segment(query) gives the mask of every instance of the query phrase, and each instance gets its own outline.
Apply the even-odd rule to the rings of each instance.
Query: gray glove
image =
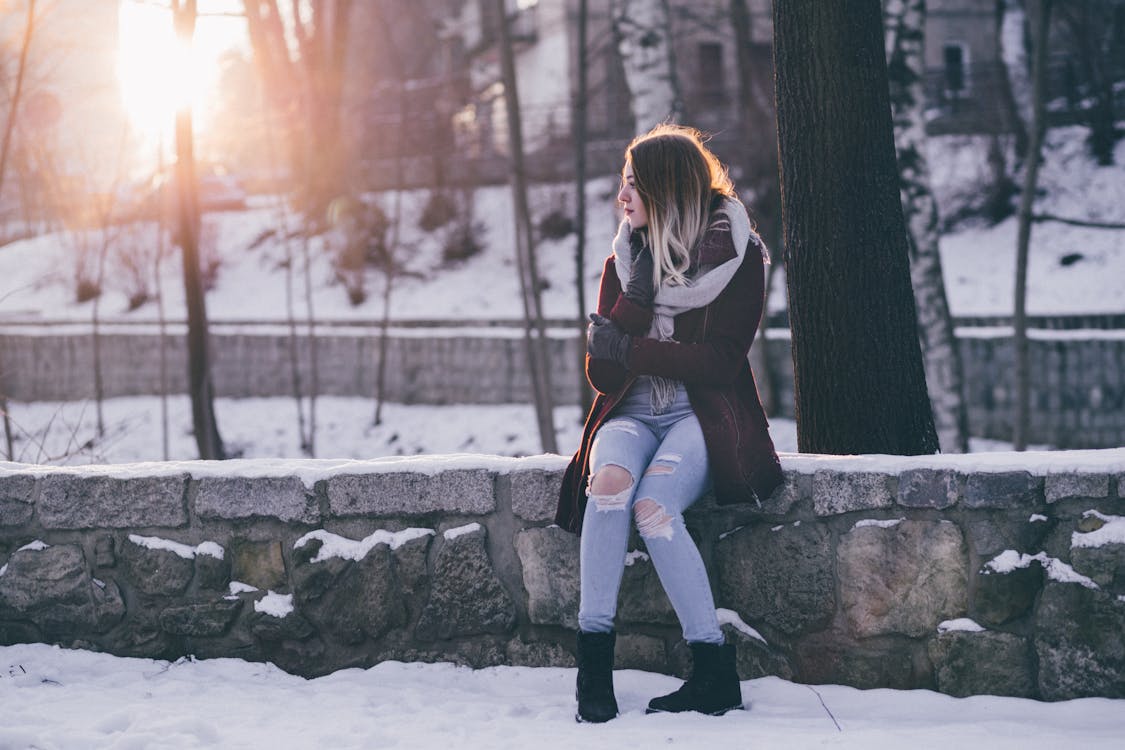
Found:
[[[654,262],[652,251],[648,243],[647,227],[633,231],[630,237],[630,246],[632,261],[631,273],[624,293],[627,298],[639,307],[650,308],[654,305],[655,290],[653,284]]]
[[[587,349],[590,356],[595,359],[606,359],[614,361],[627,368],[628,353],[631,343],[631,337],[625,333],[612,321],[596,313],[591,313],[589,317],[592,322],[588,328]]]

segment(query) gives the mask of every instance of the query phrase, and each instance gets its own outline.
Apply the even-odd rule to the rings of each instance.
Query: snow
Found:
[[[17,551],[23,551],[27,550],[36,551],[40,551],[48,548],[51,546],[42,541],[37,539],[20,547]]]
[[[155,550],[168,550],[185,559],[193,559],[198,555],[207,555],[222,560],[224,556],[223,548],[215,542],[204,542],[194,547],[170,540],[153,536],[142,536],[131,533],[128,537],[130,541],[139,546]]]
[[[650,556],[646,553],[638,550],[628,551],[625,557],[625,563],[626,567],[634,565],[638,561],[646,562],[650,560]]]
[[[765,644],[767,643],[764,637],[755,629],[743,621],[736,611],[724,608],[716,608],[716,614],[720,625],[730,625],[740,632]]]
[[[1041,522],[1045,522],[1049,520],[1047,517],[1041,514],[1033,514],[1028,519],[1029,523]]]
[[[447,540],[453,540],[461,536],[481,530],[481,524],[474,522],[459,527],[448,529],[443,533],[443,537]]]
[[[622,715],[606,725],[587,725],[574,722],[574,669],[507,667],[473,670],[448,664],[386,662],[367,669],[349,669],[311,680],[289,675],[271,665],[233,659],[154,661],[30,644],[0,647],[0,748],[130,748],[269,747],[278,749],[320,747],[342,750],[391,747],[480,749],[609,750],[638,747],[734,748],[813,747],[896,750],[907,744],[914,750],[947,750],[952,747],[1022,750],[1032,747],[1118,748],[1125,731],[1125,700],[1092,698],[1052,703],[987,696],[958,699],[928,691],[863,690],[831,685],[810,687],[770,677],[742,682],[743,699],[750,709],[717,718],[691,714],[644,715],[646,701],[681,684],[673,677],[632,670],[615,672],[615,687]]]
[[[321,562],[333,558],[340,558],[355,561],[362,560],[372,548],[379,544],[386,544],[393,550],[414,539],[435,534],[434,530],[425,528],[410,528],[397,532],[391,532],[379,529],[358,542],[323,530],[315,530],[304,535],[294,543],[294,549],[302,548],[311,540],[319,540],[323,543],[316,555],[310,562]]]
[[[229,593],[233,596],[243,593],[251,593],[259,591],[258,588],[246,583],[237,581],[231,581],[229,585]]]
[[[292,594],[280,594],[268,589],[266,596],[254,602],[254,610],[281,619],[294,611],[293,598]]]
[[[852,529],[872,526],[882,528],[891,528],[906,520],[904,517],[899,519],[889,519],[885,520],[879,519],[865,519],[857,521],[854,525]]]
[[[939,633],[958,632],[984,632],[985,628],[980,625],[970,618],[961,618],[944,621],[939,624],[937,629]]]
[[[1084,513],[1082,517],[1097,517],[1106,524],[1095,531],[1085,533],[1079,532],[1073,532],[1071,538],[1071,547],[1094,548],[1110,544],[1125,544],[1125,516],[1106,515],[1092,510]]]
[[[1031,555],[1013,550],[1005,550],[987,563],[982,571],[986,574],[992,572],[1004,574],[1009,573],[1017,569],[1027,568],[1034,561],[1040,562],[1050,579],[1062,583],[1076,583],[1088,588],[1095,589],[1100,588],[1093,580],[1075,571],[1071,566],[1060,560],[1049,556],[1044,552]]]

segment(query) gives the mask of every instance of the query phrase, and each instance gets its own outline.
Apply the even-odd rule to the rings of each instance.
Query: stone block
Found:
[[[1039,662],[1039,689],[1042,698],[1048,700],[1066,700],[1085,697],[1125,698],[1125,601],[1098,589],[1092,589],[1073,583],[1047,582],[1036,611],[1037,625],[1035,645]]]
[[[118,587],[112,583],[96,583],[90,575],[82,549],[76,545],[55,545],[42,548],[28,548],[15,551],[7,561],[5,574],[0,577],[0,619],[27,619],[48,634],[102,632],[112,627],[124,613],[124,607]]]
[[[616,640],[614,655],[614,668],[619,669],[635,669],[652,672],[665,673],[669,672],[669,660],[663,640],[652,636],[634,633],[619,633]]]
[[[114,537],[108,534],[100,534],[95,539],[95,553],[94,566],[101,568],[108,568],[116,566],[115,540]]]
[[[188,520],[184,500],[185,476],[122,479],[107,477],[58,474],[43,477],[38,506],[38,518],[44,527],[58,529],[175,527],[186,525]]]
[[[259,542],[240,539],[231,543],[228,553],[231,561],[231,580],[242,582],[263,590],[283,588],[288,580],[280,541]]]
[[[834,564],[830,534],[822,525],[804,523],[779,526],[753,525],[730,533],[715,542],[714,559],[718,583],[718,606],[733,609],[745,620],[763,622],[788,634],[796,634],[825,627],[832,619],[836,611]]]
[[[327,493],[331,515],[339,517],[358,516],[398,516],[436,513],[477,515],[495,512],[494,477],[491,472],[482,469],[445,470],[434,475],[411,472],[393,472],[334,476],[327,480]]]
[[[890,527],[872,526],[857,526],[841,537],[837,549],[837,572],[840,584],[841,608],[851,631],[859,638],[895,634],[919,637],[932,633],[941,621],[963,616],[967,609],[967,552],[960,529],[950,522],[908,521]]]
[[[851,639],[847,634],[834,631],[824,631],[802,637],[792,649],[796,681],[808,684],[841,684],[863,689],[883,688],[910,689],[930,686],[915,673],[913,655],[904,639],[892,638],[875,638],[859,641]]]
[[[1023,471],[1011,472],[980,472],[967,475],[965,479],[962,502],[965,507],[972,509],[992,508],[1001,509],[1023,509],[1029,512],[1042,506],[1044,502],[1043,490],[1044,478]]]
[[[1085,499],[1103,499],[1109,496],[1109,476],[1104,474],[1074,473],[1049,472],[1045,478],[1045,498],[1047,503],[1053,503],[1063,500],[1080,498]]]
[[[281,618],[262,612],[255,612],[250,619],[250,629],[254,636],[266,641],[302,640],[312,635],[315,631],[313,627],[305,617],[294,611]]]
[[[237,616],[243,604],[240,599],[188,604],[168,607],[160,612],[159,621],[162,630],[173,635],[204,637],[212,637],[221,635],[226,632]]]
[[[576,631],[579,599],[579,537],[556,526],[542,528],[529,528],[516,533],[516,548],[520,559],[523,582],[528,595],[528,616],[531,623],[542,625],[557,625]]]
[[[674,625],[678,624],[678,618],[666,594],[654,565],[649,557],[645,555],[633,555],[632,561],[625,567],[621,585],[616,619],[620,623],[651,624],[663,624]]]
[[[891,479],[887,474],[872,472],[838,471],[827,469],[815,471],[813,478],[813,502],[814,512],[819,516],[835,515],[860,510],[887,508],[894,504],[894,496],[891,489]]]
[[[433,539],[432,535],[428,534],[411,539],[392,551],[397,579],[404,593],[412,593],[419,589],[428,581],[427,560],[428,551]]]
[[[299,477],[208,477],[199,480],[195,501],[195,511],[198,517],[206,519],[238,520],[259,518],[266,519],[277,519],[284,522],[311,525],[320,523],[320,511],[315,495],[307,490]]]
[[[527,521],[549,521],[554,519],[562,480],[562,471],[535,470],[530,470],[513,472],[507,476],[510,483],[512,511],[517,517]]]
[[[527,642],[519,638],[515,638],[508,642],[505,649],[506,655],[505,663],[512,666],[541,667],[554,667],[571,668],[575,666],[575,656],[564,647],[554,643],[541,641]]]
[[[435,559],[429,599],[423,609],[414,634],[419,640],[435,640],[490,633],[508,633],[516,626],[516,616],[514,602],[498,578],[486,549],[486,532],[482,526],[475,531],[443,539]]]
[[[799,502],[803,494],[808,492],[806,486],[811,484],[811,478],[797,472],[786,472],[782,482],[768,498],[760,498],[761,504],[760,512],[765,514],[781,516],[788,514]]]
[[[1100,586],[1118,593],[1125,593],[1125,544],[1114,543],[1095,547],[1072,547],[1070,553],[1071,565],[1078,572],[1090,578]]]
[[[923,508],[944,509],[956,504],[960,491],[960,477],[957,472],[949,470],[917,469],[902,472],[899,477],[898,504],[910,508]]]
[[[999,626],[1020,618],[1029,613],[1043,585],[1044,573],[1042,566],[1037,560],[1025,567],[1016,569],[1005,573],[1000,573],[985,569],[978,574],[973,609],[974,619],[986,625]]]
[[[965,523],[968,539],[975,553],[986,560],[1007,549],[1023,550],[1032,549],[1039,549],[1054,526],[1052,522],[1016,522],[1007,519],[971,516]]]
[[[12,527],[24,525],[31,520],[34,512],[33,502],[35,487],[35,477],[14,475],[10,476],[0,477],[0,527]]]
[[[361,644],[365,638],[378,639],[394,628],[405,625],[407,616],[405,601],[396,577],[389,545],[377,544],[358,562],[335,557],[319,562],[312,562],[321,547],[319,539],[294,550],[294,599],[297,610],[319,630],[322,637],[348,645]]]
[[[954,632],[941,633],[928,643],[928,655],[934,666],[934,677],[937,689],[943,693],[957,697],[976,695],[992,695],[1031,698],[1037,697],[1037,688],[1032,664],[1030,644],[1023,638],[1012,634],[996,632]]]
[[[187,589],[194,572],[194,559],[182,557],[169,549],[153,549],[138,544],[130,540],[126,540],[121,547],[121,556],[128,577],[139,590],[146,594],[165,596],[175,596],[181,594]]]
[[[231,580],[230,573],[231,567],[230,562],[225,553],[222,559],[206,554],[196,554],[195,562],[196,581],[201,589],[227,591]]]
[[[764,642],[746,634],[731,625],[723,625],[723,630],[727,642],[736,645],[736,664],[740,680],[748,680],[768,676],[775,676],[792,681],[794,674],[793,667],[784,655],[772,649]]]

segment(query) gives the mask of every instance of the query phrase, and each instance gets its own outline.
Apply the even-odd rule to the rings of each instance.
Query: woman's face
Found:
[[[626,162],[622,175],[622,185],[617,197],[618,202],[622,205],[625,219],[629,222],[631,229],[637,229],[646,226],[648,222],[648,216],[640,196],[635,186],[632,165]]]

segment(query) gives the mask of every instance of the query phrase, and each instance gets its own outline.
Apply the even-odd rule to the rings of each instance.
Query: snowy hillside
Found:
[[[404,197],[400,258],[408,274],[395,281],[392,304],[395,319],[516,319],[522,315],[513,245],[510,190],[497,185],[476,191],[472,219],[482,227],[479,238],[484,248],[478,255],[454,264],[441,263],[444,229],[426,233],[417,227],[429,193],[415,190]],[[206,253],[219,261],[215,286],[206,299],[211,320],[284,320],[286,313],[286,252],[302,257],[299,240],[286,245],[276,236],[258,242],[263,233],[293,224],[274,199],[260,197],[249,211],[208,214],[204,231]],[[1032,236],[1028,306],[1030,314],[1125,313],[1125,231],[1080,228],[1052,222],[1035,225]],[[0,320],[89,320],[92,302],[76,303],[74,277],[80,245],[95,246],[97,236],[77,237],[60,233],[0,246]],[[961,317],[1011,314],[1016,224],[1013,216],[994,227],[967,221],[942,239],[944,270],[952,312]],[[1074,127],[1050,131],[1036,211],[1074,218],[1125,222],[1125,140],[1117,146],[1117,166],[1097,168],[1087,156],[1083,142],[1086,130]],[[948,136],[930,141],[935,190],[947,214],[978,196],[987,178],[986,140],[980,137]],[[311,247],[315,313],[319,319],[377,319],[381,314],[382,278],[373,270],[368,271],[366,303],[353,307],[331,268],[325,246],[332,238],[315,240]],[[539,270],[546,283],[542,303],[548,317],[577,317],[573,234],[561,240],[544,240],[538,244]],[[599,178],[587,185],[588,222],[585,276],[588,306],[593,304],[597,281],[616,223],[614,211],[615,179]],[[138,321],[157,320],[155,301],[128,313],[129,272],[111,256],[100,313],[106,319]],[[569,185],[544,185],[532,190],[531,206],[536,222],[556,210],[573,215]],[[163,262],[162,284],[168,317],[182,319],[184,309],[178,257],[171,255]],[[113,240],[114,249],[155,247],[155,229],[150,225],[127,230]],[[778,272],[770,299],[771,310],[784,310],[784,278]],[[300,294],[304,278],[299,266],[293,283]],[[392,213],[389,195],[380,197],[387,214]]]

